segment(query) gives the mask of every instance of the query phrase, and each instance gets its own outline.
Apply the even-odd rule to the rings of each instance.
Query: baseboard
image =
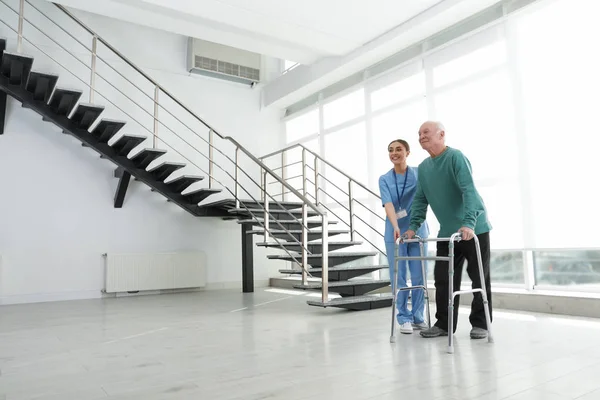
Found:
[[[170,289],[161,290],[143,291],[135,293],[104,293],[100,290],[79,291],[51,293],[0,296],[0,306],[9,305],[49,302],[111,298],[169,294],[199,292],[209,290],[222,290],[239,289],[241,292],[242,286],[240,281],[234,282],[221,282],[207,283],[206,287],[200,288]],[[269,279],[255,281],[255,288],[265,288],[269,287]]]
[[[109,293],[105,293],[103,297],[111,298],[128,297],[151,295],[171,294],[184,293],[198,292],[203,290],[203,288],[184,288],[180,289],[169,289],[153,290],[134,292],[125,292]]]
[[[530,292],[523,290],[513,290],[511,289],[503,290],[499,288],[492,291],[492,304],[494,309],[501,309],[541,313],[582,317],[600,318],[600,298],[596,298],[584,296],[580,297],[569,296],[562,294],[554,293]],[[470,306],[473,298],[473,294],[468,294],[460,296],[460,304],[464,306]],[[430,291],[431,301],[435,301],[435,290],[433,287]]]
[[[90,290],[86,291],[61,292],[55,293],[26,294],[3,296],[0,297],[0,305],[10,305],[34,303],[46,302],[67,301],[75,300],[98,299],[103,297],[102,293],[98,290]]]
[[[492,304],[494,309],[501,309],[583,317],[600,318],[600,297],[591,294],[570,292],[527,291],[523,289],[493,288],[492,287]],[[269,279],[271,287],[286,289],[291,289],[300,282],[299,277],[278,277]],[[472,294],[460,295],[460,305],[470,306],[473,296]],[[430,284],[429,292],[431,301],[435,302],[436,289]],[[386,293],[391,291],[389,286],[370,293]],[[315,280],[320,282],[320,278]]]

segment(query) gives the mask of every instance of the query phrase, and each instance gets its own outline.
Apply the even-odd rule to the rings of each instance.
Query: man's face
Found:
[[[443,141],[443,131],[438,129],[437,124],[430,122],[426,122],[420,127],[419,132],[419,142],[424,150],[429,150],[439,144]]]

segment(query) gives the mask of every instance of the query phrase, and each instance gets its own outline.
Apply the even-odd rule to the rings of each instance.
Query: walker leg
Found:
[[[446,351],[450,354],[454,353],[453,342],[453,310],[454,306],[453,301],[453,297],[449,301],[449,306],[448,319],[449,317],[448,326],[448,351]],[[452,291],[450,295],[452,297]]]
[[[398,261],[394,259],[394,275],[391,279],[391,283],[393,296],[392,312],[391,325],[391,330],[390,343],[395,343],[396,339],[395,335],[396,325],[395,315],[396,313],[396,304],[398,291],[397,290],[397,281],[398,265]]]
[[[393,290],[393,300],[392,311],[391,326],[391,330],[390,343],[395,343],[396,339],[395,334],[396,324],[395,315],[396,311],[396,307],[397,291],[394,284],[392,284]]]
[[[421,261],[423,279],[424,287],[424,299],[426,306],[427,310],[427,314],[428,328],[431,329],[431,320],[429,296],[428,288],[427,284],[426,265],[426,260]],[[424,246],[423,242],[419,242],[421,258],[425,256],[424,251]]]
[[[488,334],[488,343],[493,343],[494,342],[492,334],[491,318],[488,299],[487,294],[487,288],[485,282],[485,277],[483,268],[481,255],[479,241],[476,235],[474,238],[475,241],[477,258],[481,284],[481,293],[483,301],[487,328]]]
[[[453,332],[454,328],[453,324],[454,314],[454,289],[453,285],[454,265],[454,241],[451,239],[449,243],[449,259],[448,270],[449,284],[448,297],[448,348],[447,352],[450,354],[454,354],[453,341]]]

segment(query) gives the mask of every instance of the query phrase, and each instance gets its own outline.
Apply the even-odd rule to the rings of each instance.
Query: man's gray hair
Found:
[[[432,121],[435,125],[439,132],[440,131],[444,131],[445,133],[445,128],[442,122],[438,121]]]

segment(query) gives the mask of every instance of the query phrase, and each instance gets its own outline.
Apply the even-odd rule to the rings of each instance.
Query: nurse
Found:
[[[418,178],[417,167],[409,167],[406,162],[410,152],[410,145],[404,140],[398,139],[391,142],[388,146],[389,158],[394,167],[379,178],[379,186],[381,198],[386,214],[385,242],[390,274],[390,281],[394,283],[394,261],[396,240],[409,229],[412,202],[416,191]],[[428,325],[424,318],[424,293],[422,289],[411,290],[412,309],[408,311],[408,290],[399,292],[397,299],[397,320],[400,326],[400,332],[406,334],[412,334],[414,329],[427,329]],[[407,269],[410,269],[411,286],[423,285],[426,278],[422,276],[421,260],[410,261],[400,260],[398,266],[397,288],[407,287]],[[399,256],[420,256],[420,250],[419,243],[399,243]],[[422,238],[426,238],[430,235],[426,220],[418,230],[416,234]],[[425,244],[425,254],[427,254],[427,244]]]

